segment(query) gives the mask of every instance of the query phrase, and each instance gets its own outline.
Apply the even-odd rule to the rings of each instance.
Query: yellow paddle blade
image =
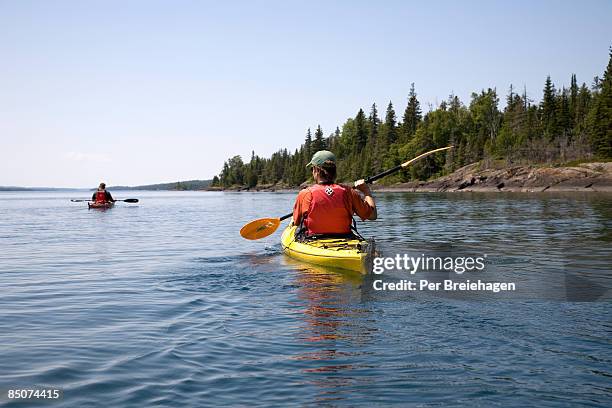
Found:
[[[279,226],[281,221],[280,218],[264,218],[262,219],[254,220],[243,226],[240,231],[240,235],[244,238],[251,240],[255,240],[263,238],[270,235],[276,231]]]

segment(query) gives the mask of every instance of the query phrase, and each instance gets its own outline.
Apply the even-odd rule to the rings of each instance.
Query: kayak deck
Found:
[[[337,268],[355,271],[366,274],[366,259],[372,244],[367,241],[356,238],[327,237],[310,241],[296,241],[295,236],[296,226],[290,225],[284,230],[281,239],[281,245],[285,254],[294,259],[309,263],[333,268]]]

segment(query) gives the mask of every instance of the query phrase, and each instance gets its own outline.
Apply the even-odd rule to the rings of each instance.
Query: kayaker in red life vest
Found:
[[[376,204],[369,188],[363,179],[356,182],[354,188],[335,183],[336,177],[336,156],[330,151],[323,150],[315,153],[307,166],[312,166],[312,174],[316,184],[300,191],[296,199],[293,212],[293,225],[299,225],[302,221],[307,236],[323,234],[328,235],[350,234],[353,214],[357,215],[363,220],[375,220],[377,216]]]
[[[115,201],[110,192],[106,191],[106,187],[105,183],[100,183],[100,184],[97,191],[93,193],[92,197],[92,201],[96,202],[97,203],[109,203],[107,202],[114,203]]]

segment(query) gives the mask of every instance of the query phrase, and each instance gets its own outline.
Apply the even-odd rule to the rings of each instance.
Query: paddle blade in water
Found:
[[[255,240],[263,238],[270,235],[276,231],[281,222],[279,218],[263,218],[248,223],[241,228],[240,233],[242,237],[251,240]]]

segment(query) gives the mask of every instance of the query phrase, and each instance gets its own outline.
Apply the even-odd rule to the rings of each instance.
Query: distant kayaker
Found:
[[[115,201],[109,191],[106,191],[106,187],[105,183],[100,183],[100,184],[96,192],[93,193],[92,197],[92,201],[96,202],[97,203],[114,203]]]
[[[375,220],[377,216],[376,204],[369,188],[363,179],[356,182],[354,188],[336,183],[336,156],[330,151],[323,150],[315,153],[307,166],[312,167],[312,173],[315,184],[301,191],[297,196],[293,212],[293,221],[295,225],[302,225],[302,230],[307,236],[318,235],[341,235],[350,234],[354,214],[358,215],[362,220]]]

